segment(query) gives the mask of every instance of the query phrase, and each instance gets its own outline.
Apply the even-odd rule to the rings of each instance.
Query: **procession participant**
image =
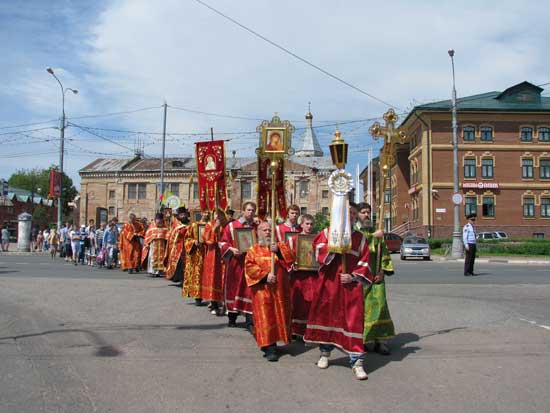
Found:
[[[186,256],[184,275],[182,290],[182,296],[194,298],[197,306],[202,305],[201,288],[201,282],[204,259],[204,255],[205,249],[201,239],[199,237],[199,222],[194,222],[188,227],[184,237],[184,244]],[[204,223],[208,222],[209,218],[208,212],[203,212],[200,223]]]
[[[395,336],[394,325],[390,315],[386,297],[385,276],[393,275],[393,264],[381,230],[375,231],[371,218],[371,206],[367,203],[359,203],[358,208],[359,212],[356,227],[367,239],[370,255],[369,266],[372,274],[374,274],[374,283],[364,287],[365,303],[364,323],[363,340],[365,344],[374,343],[374,351],[384,355],[390,355],[390,350],[386,341]],[[380,257],[378,257],[378,252],[379,244],[381,249]]]
[[[233,209],[229,208],[227,208],[226,211],[227,222],[231,222],[235,220],[234,217],[234,215],[235,211]]]
[[[256,210],[256,203],[248,201],[243,204],[242,211],[242,215],[239,219],[227,224],[223,232],[220,243],[220,247],[222,256],[226,261],[226,268],[224,284],[225,294],[225,302],[228,313],[228,327],[236,327],[236,321],[239,312],[244,313],[246,318],[246,326],[248,330],[252,332],[253,325],[251,316],[252,310],[251,292],[246,283],[244,275],[244,265],[246,253],[242,253],[236,248],[235,229],[242,228],[256,228],[253,220]]]
[[[164,224],[164,218],[162,213],[156,213],[154,222],[148,228],[145,234],[144,246],[143,247],[141,259],[143,268],[146,268],[147,272],[153,276],[159,276],[165,270],[164,261],[166,250],[166,246],[168,238],[168,230]]]
[[[352,227],[354,226],[357,221],[358,217],[358,206],[356,203],[350,202],[349,205],[350,222]]]
[[[122,270],[127,270],[131,275],[134,271],[139,273],[142,245],[140,239],[144,237],[145,234],[143,226],[136,218],[135,214],[131,213],[129,215],[129,221],[125,224],[121,232],[120,237],[121,264]]]
[[[291,300],[292,315],[291,326],[293,335],[303,337],[304,335],[312,299],[312,277],[317,277],[317,271],[311,271],[297,270],[293,264],[290,274]],[[302,234],[312,234],[314,227],[314,217],[308,214],[304,214],[301,218],[301,222],[300,226],[302,230]],[[298,236],[294,235],[288,240],[288,244],[296,257],[298,256],[297,245],[297,240]]]
[[[206,250],[204,260],[202,279],[202,299],[210,301],[210,309],[212,314],[216,315],[220,315],[221,307],[223,300],[223,288],[224,264],[221,255],[220,248],[218,244],[227,221],[225,214],[221,209],[216,209],[213,214],[213,220],[205,225],[203,240]]]
[[[369,258],[369,247],[365,237],[358,231],[352,232],[351,241],[351,249],[344,254],[346,262],[346,272],[342,271],[342,255],[328,252],[328,228],[317,235],[313,242],[317,260],[320,265],[318,278],[313,279],[313,296],[304,338],[306,342],[320,343],[321,356],[316,365],[322,369],[326,369],[331,351],[337,346],[348,354],[353,373],[357,379],[364,380],[368,378],[363,368],[364,351],[363,338],[364,306],[363,286],[372,283],[373,278],[368,266]]]
[[[292,205],[288,207],[287,217],[285,222],[276,226],[276,237],[278,242],[285,242],[285,234],[289,232],[298,233],[302,231],[302,228],[298,224],[298,219],[300,215],[300,208],[296,205]]]
[[[271,362],[278,361],[277,342],[283,342],[287,345],[290,341],[290,321],[291,316],[290,299],[290,290],[288,273],[280,261],[285,261],[287,266],[294,262],[295,257],[288,245],[282,242],[272,244],[271,237],[271,224],[264,222],[257,227],[258,243],[248,250],[245,261],[245,278],[252,294],[252,300],[255,336],[258,346],[264,353],[264,357]],[[271,272],[272,251],[275,255],[275,271]]]
[[[189,217],[188,212],[184,205],[176,209],[176,215],[171,218],[170,230],[168,240],[165,259],[165,268],[166,266],[165,278],[176,283],[182,283],[183,279],[185,264],[185,260],[184,237],[187,230],[187,226],[189,222]]]

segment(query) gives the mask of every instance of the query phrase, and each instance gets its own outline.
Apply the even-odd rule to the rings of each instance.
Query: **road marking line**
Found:
[[[529,320],[522,318],[519,319],[522,321],[524,321],[532,325],[534,325],[550,331],[550,326],[546,326],[546,325],[539,324],[535,321]]]

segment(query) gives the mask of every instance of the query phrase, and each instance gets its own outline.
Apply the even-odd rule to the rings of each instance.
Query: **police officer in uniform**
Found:
[[[472,213],[466,217],[468,221],[466,225],[463,228],[463,240],[465,251],[464,276],[475,276],[474,270],[474,266],[476,251],[476,234],[474,226],[476,218],[476,214]]]

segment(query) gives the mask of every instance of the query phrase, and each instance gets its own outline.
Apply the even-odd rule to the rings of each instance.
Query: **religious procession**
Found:
[[[194,299],[197,307],[205,306],[212,315],[227,318],[227,328],[234,328],[243,325],[254,338],[261,353],[267,362],[276,362],[284,351],[284,346],[294,340],[306,346],[319,345],[318,369],[328,369],[331,353],[336,349],[347,354],[353,375],[358,380],[368,379],[364,366],[366,352],[390,355],[389,340],[396,334],[386,299],[385,277],[393,274],[392,262],[385,244],[381,225],[373,223],[371,206],[367,203],[351,203],[348,197],[353,185],[351,174],[345,171],[347,146],[338,129],[330,146],[331,156],[336,169],[329,178],[329,186],[332,193],[330,225],[314,234],[314,217],[307,214],[300,215],[300,206],[293,204],[287,206],[284,181],[285,158],[292,153],[291,138],[294,127],[275,115],[271,121],[264,121],[259,128],[257,202],[245,201],[238,216],[227,205],[224,140],[196,142],[196,154],[201,212],[201,219],[192,219],[190,212],[183,204],[174,208],[162,203],[152,223],[141,222],[132,212],[119,232],[118,222],[111,222],[103,236],[110,267],[119,261],[121,270],[131,273],[145,271],[152,277],[163,278],[181,286],[182,297]],[[237,324],[240,316],[244,324]]]

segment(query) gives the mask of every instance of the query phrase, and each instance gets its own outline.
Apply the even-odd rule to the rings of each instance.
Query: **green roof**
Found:
[[[521,111],[546,111],[550,112],[550,97],[540,96],[543,89],[526,81],[524,81],[501,92],[495,91],[459,98],[457,100],[457,110],[462,111],[510,111],[514,112]],[[452,107],[451,99],[415,106],[404,121],[403,124],[407,121],[411,114],[416,111],[450,111]]]

